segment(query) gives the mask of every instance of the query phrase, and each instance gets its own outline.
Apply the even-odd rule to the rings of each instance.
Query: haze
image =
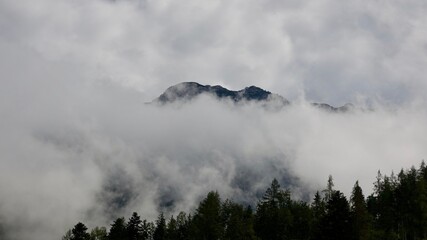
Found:
[[[210,190],[218,190],[222,196],[246,202],[253,200],[275,177],[292,189],[295,196],[304,199],[325,186],[329,173],[334,177],[336,187],[348,195],[358,179],[366,195],[370,193],[378,169],[387,174],[419,164],[427,155],[427,67],[427,4],[421,0],[397,1],[298,1],[288,0],[272,1],[232,0],[222,1],[66,0],[0,0],[0,224],[9,230],[5,239],[58,239],[79,220],[91,227],[98,225],[109,226],[111,217],[128,216],[135,210],[145,218],[154,219],[161,210],[173,215],[180,211],[189,211]],[[250,103],[237,107],[229,102],[202,96],[189,103],[160,107],[144,104],[158,97],[167,87],[183,81],[195,81],[203,84],[220,85],[235,90],[254,85],[283,96],[294,103],[281,111],[269,111]],[[343,114],[333,114],[311,107],[310,102],[323,102],[336,106],[351,102],[357,106],[356,110]]]

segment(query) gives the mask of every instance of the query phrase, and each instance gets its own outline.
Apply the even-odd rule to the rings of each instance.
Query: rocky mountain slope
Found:
[[[209,94],[220,99],[229,99],[236,103],[245,101],[254,102],[259,102],[265,104],[274,102],[277,109],[277,106],[283,107],[290,104],[290,101],[279,95],[265,90],[255,86],[251,86],[237,91],[230,90],[218,85],[213,86],[209,85],[203,85],[196,82],[183,82],[170,87],[157,98],[153,100],[154,103],[165,104],[181,101],[182,102],[189,101],[197,97],[202,94]],[[333,112],[346,112],[353,108],[353,105],[349,103],[340,107],[334,107],[325,103],[312,103],[312,105],[321,109]]]

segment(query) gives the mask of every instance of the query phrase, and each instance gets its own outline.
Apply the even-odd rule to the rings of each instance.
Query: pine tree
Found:
[[[313,220],[312,213],[310,207],[306,202],[300,201],[292,201],[290,206],[290,210],[292,218],[291,225],[289,232],[289,239],[299,239],[303,240],[306,239],[310,239],[311,235]]]
[[[258,239],[256,236],[254,229],[254,216],[253,211],[250,205],[248,205],[245,210],[244,215],[244,226],[245,228],[244,239],[248,240],[252,240],[252,239],[256,240]]]
[[[368,212],[365,200],[362,189],[359,185],[358,181],[356,181],[352,193],[350,201],[351,203],[352,230],[354,240],[366,240],[370,238],[370,232],[371,218]]]
[[[312,221],[312,226],[311,239],[319,239],[319,237],[321,233],[322,223],[326,214],[326,204],[324,200],[321,196],[319,192],[320,191],[317,191],[314,197],[313,202],[311,205],[313,222]]]
[[[72,230],[72,235],[71,240],[90,240],[90,236],[87,232],[88,228],[82,223],[80,222],[76,224]]]
[[[176,240],[178,239],[178,235],[177,222],[173,216],[172,215],[167,224],[166,231],[166,239],[171,240]]]
[[[141,240],[143,239],[142,232],[142,220],[141,220],[139,215],[135,212],[133,212],[133,213],[127,224],[126,228],[127,234],[129,240]]]
[[[221,213],[222,217],[222,221],[224,225],[224,234],[223,239],[230,240],[256,239],[254,230],[253,229],[253,217],[251,208],[249,207],[245,209],[242,205],[233,202],[229,200],[227,200],[223,203]]]
[[[160,213],[160,214],[156,222],[156,227],[153,234],[153,240],[165,240],[166,238],[166,222],[163,213]]]
[[[339,191],[333,191],[333,192],[326,206],[326,213],[325,217],[322,222],[322,234],[321,232],[322,239],[334,240],[351,239],[351,234],[350,209],[349,204],[345,196]]]
[[[334,194],[334,190],[333,188],[334,186],[333,179],[332,175],[329,175],[327,183],[327,185],[326,189],[323,190],[324,194],[325,202],[327,202],[331,199],[333,192]]]
[[[374,185],[374,193],[369,196],[367,200],[367,205],[368,211],[371,215],[373,219],[373,225],[372,238],[377,239],[392,240],[398,238],[396,231],[400,228],[397,222],[397,212],[396,193],[395,189],[399,181],[394,178],[396,177],[391,178],[387,176],[383,176],[379,170]]]
[[[111,226],[110,231],[108,235],[108,240],[120,240],[127,239],[127,235],[125,219],[122,217],[116,219]]]
[[[285,239],[289,237],[290,229],[292,218],[291,213],[289,208],[291,203],[289,191],[285,191],[280,188],[280,185],[276,179],[274,179],[264,195],[262,199],[257,206],[257,210],[255,216],[254,228],[257,236],[263,240],[276,240]]]
[[[176,239],[179,240],[185,240],[190,238],[189,234],[190,230],[190,228],[191,216],[187,216],[185,212],[181,212],[177,215],[176,219],[177,237]]]
[[[396,196],[394,187],[388,177],[384,176],[382,184],[382,190],[377,197],[378,199],[379,216],[378,221],[379,227],[384,233],[384,239],[396,239],[395,234],[396,235],[395,231],[398,229],[396,215],[397,217],[396,206],[397,206],[396,201]]]
[[[320,194],[319,191],[317,191],[314,197],[313,204],[312,202],[313,217],[318,220],[322,219],[322,218],[325,214],[325,203]]]
[[[142,235],[142,239],[145,240],[151,240],[153,239],[153,235],[155,228],[154,224],[151,222],[146,221],[148,220],[143,220],[141,227]]]
[[[221,208],[221,200],[219,194],[216,192],[209,192],[206,198],[201,201],[196,211],[195,215],[193,219],[193,223],[195,234],[195,239],[210,240],[217,240],[222,236],[223,232],[223,227],[220,214]]]

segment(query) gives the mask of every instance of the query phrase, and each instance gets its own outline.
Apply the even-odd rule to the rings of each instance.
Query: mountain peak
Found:
[[[279,109],[291,103],[287,99],[277,94],[272,93],[263,89],[253,85],[237,91],[230,90],[219,85],[203,85],[196,82],[182,82],[168,88],[157,98],[152,102],[163,104],[171,103],[179,101],[188,101],[202,94],[208,94],[219,99],[229,99],[236,103],[247,101],[256,102],[260,102],[264,107],[275,109]],[[350,111],[355,108],[350,102],[340,107],[335,107],[325,103],[311,103],[313,106],[326,111],[338,113]]]
[[[255,86],[249,86],[251,87],[246,87],[246,88],[240,91],[238,91],[242,93],[242,97],[247,100],[259,100],[257,101],[263,100],[267,100],[272,94],[271,92],[267,91]]]
[[[281,99],[282,103],[285,105],[290,102],[279,95],[277,95],[256,86],[250,86],[238,91],[229,90],[219,85],[212,86],[208,85],[203,85],[196,82],[182,82],[170,87],[156,99],[154,101],[163,104],[178,101],[188,101],[201,94],[207,93],[221,99],[226,98],[233,100],[234,102],[247,101],[267,101],[273,99]]]

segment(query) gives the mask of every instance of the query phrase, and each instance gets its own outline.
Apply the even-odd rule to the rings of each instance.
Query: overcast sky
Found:
[[[191,210],[206,190],[219,190],[223,196],[244,199],[254,198],[250,192],[261,192],[274,176],[290,183],[296,194],[321,188],[331,173],[336,180],[336,186],[348,196],[355,181],[359,179],[365,192],[370,193],[378,168],[388,173],[419,164],[427,155],[427,2],[423,0],[363,1],[316,0],[227,0],[221,1],[177,0],[0,0],[0,223],[11,229],[7,234],[10,239],[57,239],[78,221],[85,221],[90,227],[109,224],[112,216],[130,216],[131,211],[138,211],[143,217],[156,218],[158,201],[176,200],[169,213]],[[173,106],[161,108],[144,105],[162,93],[168,87],[185,80],[214,85],[219,84],[233,90],[255,85],[288,98],[296,104],[280,112],[269,112],[252,105],[238,108],[205,96],[184,107]],[[311,107],[307,102],[324,102],[337,106],[350,102],[356,105],[374,107],[374,111],[357,111],[347,114],[330,114]],[[245,176],[251,176],[250,191],[242,192],[237,185],[245,183]],[[117,196],[126,196],[125,206],[113,205]]]
[[[19,1],[1,0],[1,31],[2,67],[10,71],[1,70],[3,75],[17,68],[23,60],[42,62],[48,64],[75,65],[89,80],[111,82],[140,91],[148,102],[168,86],[183,81],[195,81],[207,84],[221,84],[233,89],[240,89],[249,85],[255,85],[271,90],[291,99],[303,93],[310,100],[340,105],[361,98],[375,99],[395,103],[404,103],[415,100],[425,100],[427,53],[427,28],[426,3],[420,0],[398,1],[340,1],[328,0],[314,1],[274,0],[258,1],[252,0],[202,1],[188,0],[180,1],[124,0],[114,1],[90,0],[61,0]],[[11,82],[11,76],[6,74],[3,81]]]

